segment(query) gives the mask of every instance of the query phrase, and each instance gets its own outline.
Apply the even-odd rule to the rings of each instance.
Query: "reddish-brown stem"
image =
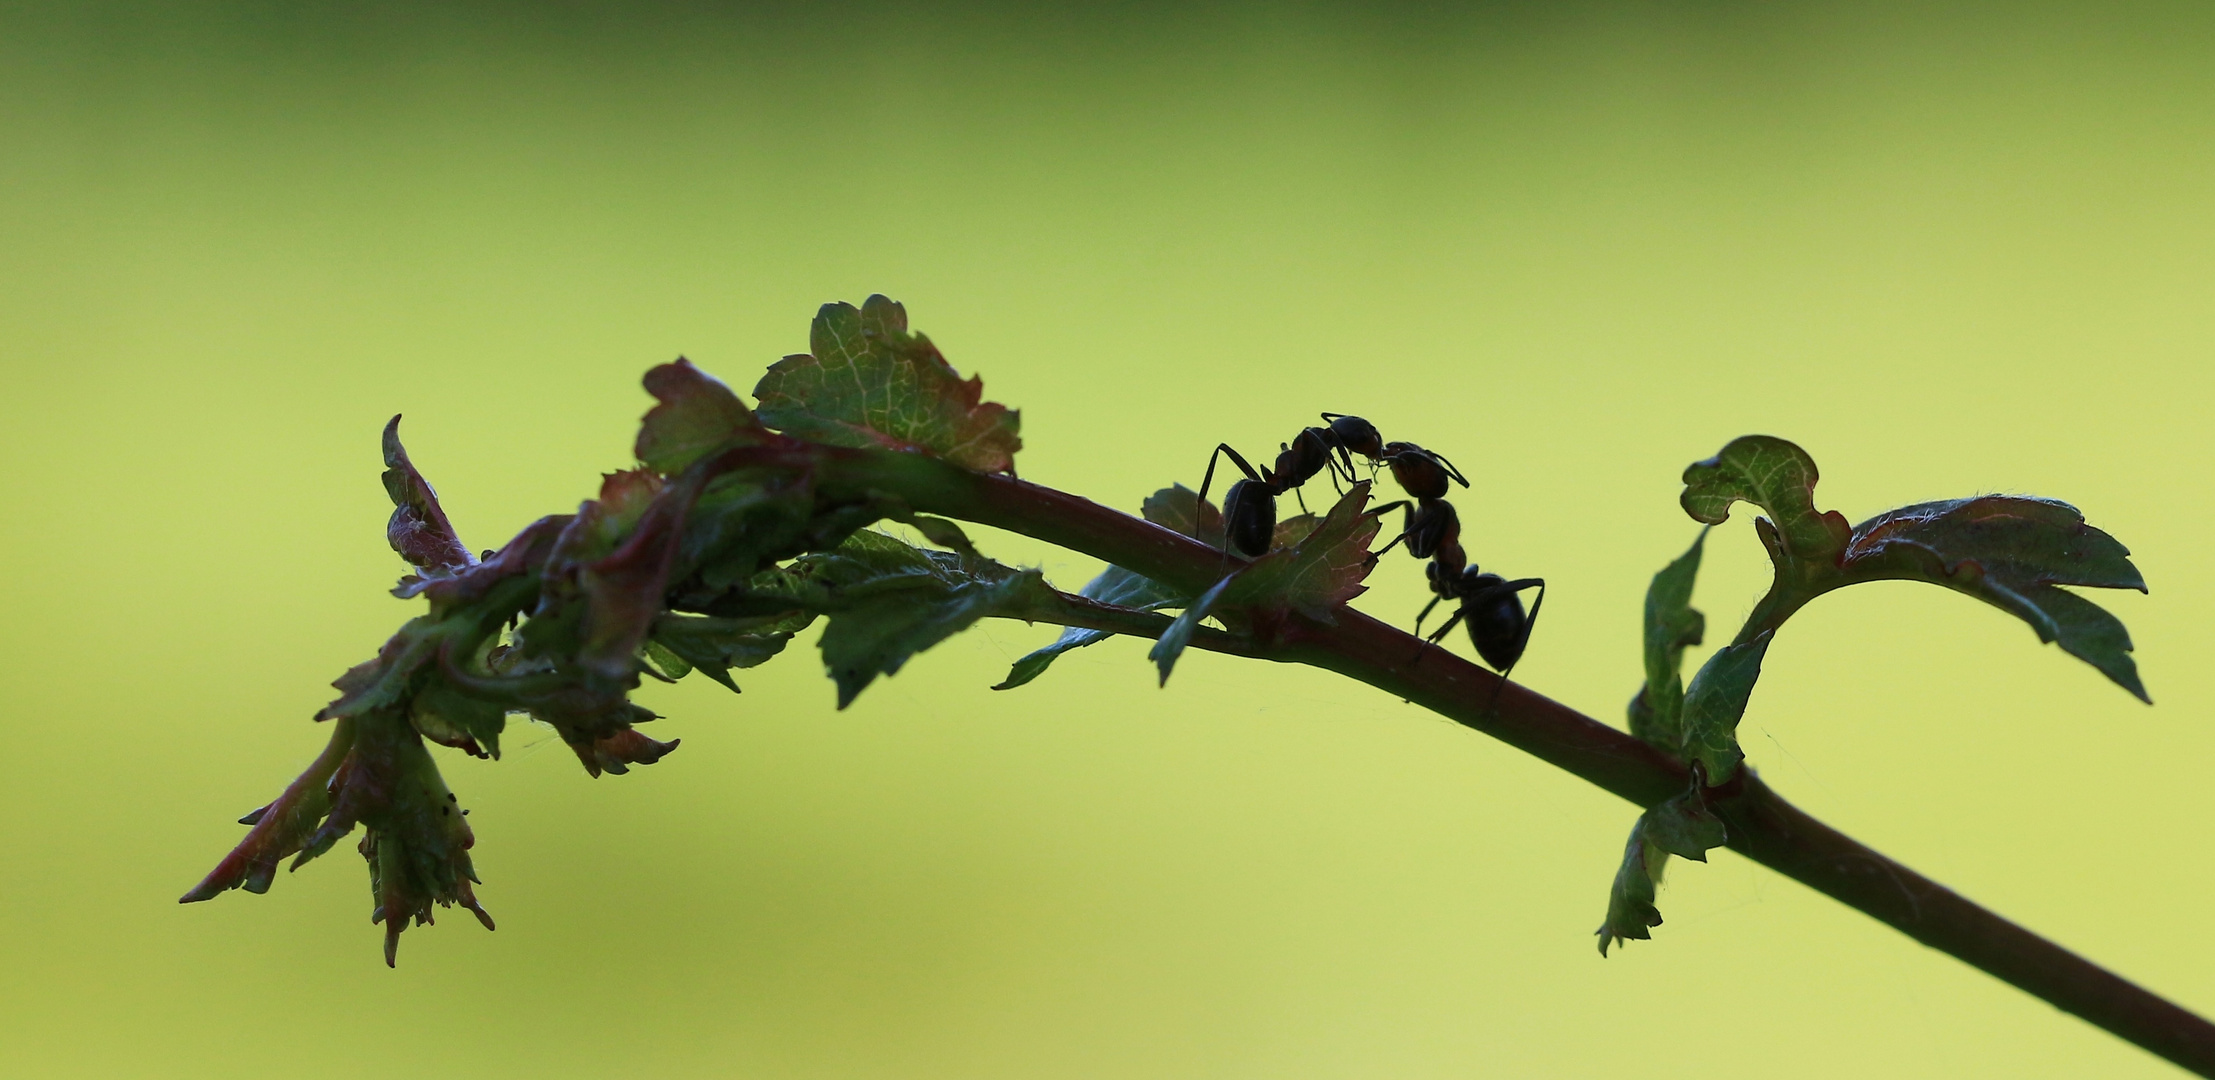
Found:
[[[1823,824],[1789,804],[1749,772],[1717,792],[1713,805],[1728,826],[1730,848],[2201,1076],[2215,1077],[2215,1025],[2010,922]],[[1357,679],[1531,753],[1644,808],[1685,791],[1691,779],[1684,763],[1628,734],[1494,675],[1443,649],[1423,650],[1417,638],[1344,608],[1332,626],[1294,620],[1273,640],[1257,643],[1249,655],[1317,666]],[[820,479],[826,489],[899,496],[915,509],[1002,528],[1102,559],[1197,595],[1219,579],[1226,557],[1222,551],[1137,518],[1041,485],[965,471],[925,456],[879,451],[815,450]]]

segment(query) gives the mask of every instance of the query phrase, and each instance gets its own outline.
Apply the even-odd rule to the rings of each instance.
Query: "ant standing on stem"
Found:
[[[1257,558],[1270,551],[1276,522],[1275,498],[1290,489],[1306,508],[1298,489],[1317,474],[1328,469],[1335,485],[1342,472],[1349,483],[1354,479],[1352,455],[1357,453],[1374,462],[1380,459],[1385,451],[1375,426],[1357,416],[1323,413],[1327,427],[1307,427],[1289,444],[1280,444],[1280,453],[1268,473],[1260,473],[1228,443],[1219,444],[1210,458],[1197,499],[1203,504],[1218,460],[1226,454],[1247,478],[1234,482],[1226,493],[1222,509],[1229,548],[1248,558]]]
[[[1416,631],[1441,601],[1458,601],[1457,609],[1444,625],[1425,638],[1426,648],[1443,640],[1458,625],[1464,623],[1481,658],[1501,673],[1503,682],[1524,651],[1545,595],[1543,578],[1507,579],[1469,564],[1459,540],[1459,518],[1444,497],[1454,482],[1468,488],[1468,480],[1445,457],[1409,442],[1384,443],[1376,427],[1358,416],[1321,413],[1328,427],[1306,427],[1290,444],[1282,444],[1273,468],[1261,473],[1225,442],[1211,456],[1198,497],[1203,504],[1219,459],[1226,454],[1246,477],[1230,485],[1223,506],[1227,549],[1256,559],[1270,550],[1276,523],[1276,497],[1289,490],[1299,497],[1299,488],[1318,473],[1328,470],[1335,486],[1340,476],[1354,481],[1353,455],[1389,467],[1398,483],[1413,499],[1382,504],[1367,512],[1376,517],[1397,508],[1403,511],[1403,532],[1368,558],[1370,565],[1403,541],[1414,557],[1431,560],[1425,569],[1434,598],[1417,617]],[[1540,591],[1527,614],[1519,593],[1534,587]]]
[[[1372,562],[1404,541],[1412,556],[1431,559],[1425,570],[1435,597],[1418,616],[1416,630],[1441,601],[1460,601],[1449,621],[1425,639],[1432,645],[1442,640],[1457,625],[1465,622],[1473,643],[1485,662],[1506,676],[1523,653],[1545,594],[1543,578],[1508,580],[1467,563],[1466,553],[1459,542],[1460,525],[1454,509],[1445,500],[1450,480],[1468,486],[1466,479],[1442,456],[1409,443],[1391,443],[1384,448],[1395,478],[1413,499],[1382,504],[1369,512],[1377,516],[1395,509],[1403,510],[1403,533],[1371,556]],[[1539,595],[1526,615],[1519,597],[1521,590],[1539,588]]]

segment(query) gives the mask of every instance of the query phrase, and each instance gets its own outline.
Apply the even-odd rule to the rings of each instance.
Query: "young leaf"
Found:
[[[1145,520],[1221,548],[1225,540],[1222,515],[1212,503],[1202,503],[1194,491],[1179,484],[1159,490],[1143,500],[1141,513]],[[1089,599],[1141,611],[1181,606],[1192,600],[1178,591],[1126,568],[1111,565],[1084,587],[1080,594]],[[1022,686],[1038,677],[1063,653],[1095,643],[1113,635],[1104,631],[1069,626],[1054,642],[1015,661],[1007,678],[992,689],[1005,690]],[[1189,641],[1189,629],[1182,632]]]
[[[1325,624],[1335,624],[1334,610],[1367,589],[1361,582],[1369,571],[1368,546],[1379,530],[1378,518],[1363,513],[1371,484],[1365,480],[1354,483],[1315,529],[1293,548],[1269,552],[1235,575],[1224,602],[1249,607],[1290,608]]]
[[[802,558],[792,576],[796,597],[828,610],[829,620],[818,645],[838,690],[838,706],[845,709],[876,676],[895,674],[908,658],[953,635],[983,617],[997,613],[1019,614],[1045,582],[1036,571],[1019,571],[982,558],[915,548],[880,532],[856,532],[833,552]]]
[[[905,308],[883,296],[873,294],[859,310],[844,302],[823,305],[810,332],[811,353],[789,356],[772,366],[755,388],[761,420],[792,435],[834,445],[920,450],[978,472],[1008,472],[1020,447],[1017,412],[981,400],[981,379],[962,380],[926,336],[909,332]]]
[[[1600,955],[1606,956],[1611,943],[1650,939],[1650,928],[1663,923],[1656,904],[1657,890],[1670,854],[1705,863],[1705,852],[1727,843],[1726,827],[1707,805],[1697,766],[1693,788],[1642,813],[1634,825],[1612,886],[1606,918],[1598,931]]]
[[[1644,816],[1647,838],[1657,847],[1670,854],[1705,863],[1705,851],[1722,846],[1727,842],[1727,831],[1723,822],[1706,804],[1704,785],[1696,781],[1691,789],[1647,811]]]
[[[1683,710],[1685,751],[1703,768],[1710,784],[1722,784],[1734,774],[1743,758],[1735,733],[1760,672],[1763,658],[1774,632],[1765,630],[1749,642],[1724,647],[1713,653],[1695,676],[1686,694]]]
[[[795,633],[814,621],[815,615],[804,612],[749,618],[725,618],[690,616],[665,612],[655,617],[648,645],[671,653],[688,671],[695,669],[734,692],[740,690],[727,672],[759,665],[781,652]],[[682,678],[683,672],[667,671],[672,677]]]
[[[635,447],[635,456],[651,470],[672,476],[715,451],[731,446],[756,445],[771,436],[727,385],[701,371],[681,356],[677,361],[650,369],[642,380],[645,388],[659,403],[644,416]]]
[[[1683,474],[1684,490],[1679,500],[1689,516],[1709,525],[1725,522],[1732,502],[1749,501],[1766,511],[1781,534],[1783,545],[1795,558],[1820,563],[1835,563],[1851,532],[1846,520],[1835,512],[1818,512],[1811,498],[1818,476],[1815,463],[1802,449],[1785,439],[1755,435],[1736,438],[1714,457],[1690,465]]]
[[[637,657],[657,613],[665,608],[665,595],[675,569],[687,517],[705,482],[701,477],[691,476],[656,489],[628,532],[611,552],[583,566],[577,578],[585,601],[584,638],[575,655],[580,663],[600,678],[619,683],[635,683]]]
[[[1225,577],[1185,608],[1163,633],[1149,652],[1148,658],[1157,664],[1160,685],[1165,685],[1177,661],[1189,643],[1194,632],[1239,575],[1235,574]]]
[[[2150,702],[2131,657],[2132,643],[2122,623],[2097,605],[2057,585],[2146,590],[2145,583],[2124,546],[2102,530],[2089,526],[2074,507],[2054,500],[1996,495],[1921,504],[1894,510],[1856,526],[1845,552],[1845,571],[1859,580],[1901,578],[1933,582],[1983,600],[2028,622],[2043,642],[2055,642],[2142,700]]]
[[[384,922],[387,965],[395,963],[398,935],[410,923],[430,923],[433,906],[458,904],[472,911],[489,930],[494,923],[475,898],[472,885],[477,879],[468,853],[474,839],[454,796],[446,786],[417,733],[395,713],[382,711],[339,722],[325,751],[278,801],[258,812],[246,838],[180,903],[207,900],[230,888],[267,891],[278,861],[291,854],[295,868],[327,851],[359,824],[368,828],[360,850],[368,862],[376,907],[371,920]]]
[[[459,539],[441,507],[435,491],[411,463],[397,433],[401,417],[395,414],[382,433],[383,458],[387,467],[382,476],[383,485],[395,507],[387,526],[387,541],[402,558],[427,574],[441,577],[474,565],[477,560]]]
[[[1604,958],[1615,942],[1651,939],[1650,928],[1664,922],[1655,904],[1658,884],[1663,874],[1667,853],[1648,840],[1649,817],[1643,813],[1631,829],[1620,866],[1612,884],[1606,916],[1597,932],[1599,951]]]
[[[1148,496],[1143,502],[1141,513],[1145,520],[1198,540],[1213,547],[1222,548],[1225,542],[1224,521],[1215,503],[1201,501],[1196,493],[1179,483]]]
[[[330,781],[353,749],[355,738],[354,721],[341,719],[335,726],[325,749],[278,799],[240,821],[253,826],[244,839],[197,885],[181,897],[179,903],[205,902],[234,887],[258,894],[268,891],[279,863],[300,851],[330,811]]]
[[[1645,600],[1644,619],[1645,684],[1633,706],[1633,735],[1673,752],[1683,743],[1681,717],[1684,692],[1680,674],[1684,648],[1701,643],[1704,633],[1704,615],[1689,605],[1707,532],[1704,528],[1688,550],[1653,577]]]
[[[1119,566],[1111,565],[1082,589],[1080,594],[1086,598],[1135,610],[1150,611],[1182,603],[1186,599],[1160,583]],[[1005,680],[991,689],[1004,690],[1025,685],[1039,676],[1063,653],[1092,644],[1111,636],[1111,632],[1078,627],[1066,627],[1054,642],[1016,660]]]

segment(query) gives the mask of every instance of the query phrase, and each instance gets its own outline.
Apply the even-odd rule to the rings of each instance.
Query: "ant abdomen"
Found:
[[[1275,492],[1267,482],[1248,479],[1234,482],[1225,495],[1223,514],[1229,548],[1244,556],[1254,558],[1268,553],[1272,545],[1276,521]]]
[[[1527,617],[1517,592],[1506,587],[1506,581],[1496,574],[1484,573],[1471,576],[1464,586],[1466,597],[1462,610],[1469,635],[1480,656],[1497,671],[1509,668],[1520,658],[1527,635]]]

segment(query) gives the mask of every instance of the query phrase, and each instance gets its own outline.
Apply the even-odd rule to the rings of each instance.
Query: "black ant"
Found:
[[[1307,426],[1290,444],[1280,444],[1280,454],[1267,474],[1258,471],[1227,443],[1219,444],[1210,459],[1198,497],[1203,504],[1219,459],[1226,454],[1246,477],[1233,483],[1226,493],[1222,509],[1228,548],[1253,559],[1270,551],[1276,524],[1275,497],[1289,490],[1294,492],[1320,472],[1329,471],[1335,484],[1342,473],[1349,483],[1354,479],[1352,457],[1357,454],[1373,462],[1388,459],[1388,451],[1375,427],[1361,417],[1323,412],[1327,427]]]
[[[1443,626],[1425,638],[1426,644],[1437,644],[1464,620],[1474,646],[1486,663],[1500,672],[1503,683],[1524,651],[1543,602],[1545,581],[1538,577],[1510,581],[1471,565],[1457,572],[1444,570],[1436,561],[1428,568],[1435,597],[1419,615],[1416,624],[1418,634],[1423,621],[1441,601],[1459,600],[1459,607]],[[1539,594],[1526,614],[1519,593],[1537,587]]]
[[[1245,476],[1226,491],[1223,508],[1227,549],[1251,558],[1267,554],[1274,539],[1277,495],[1298,489],[1320,472],[1354,481],[1354,455],[1389,467],[1398,483],[1412,499],[1383,504],[1367,512],[1373,516],[1401,508],[1406,526],[1386,547],[1368,556],[1371,563],[1404,541],[1414,557],[1431,560],[1426,569],[1435,597],[1417,618],[1416,630],[1441,601],[1460,601],[1454,616],[1426,639],[1426,648],[1441,641],[1456,625],[1465,623],[1480,656],[1505,677],[1523,653],[1544,597],[1544,580],[1533,578],[1510,581],[1468,565],[1459,540],[1459,518],[1444,497],[1455,482],[1467,488],[1470,482],[1447,458],[1409,442],[1385,443],[1374,426],[1360,417],[1325,412],[1326,427],[1308,426],[1289,444],[1280,444],[1280,454],[1267,473],[1258,471],[1227,443],[1219,444],[1209,461],[1198,496],[1203,505],[1218,461],[1226,454]],[[1535,586],[1541,591],[1526,615],[1519,593]]]
[[[1385,448],[1396,479],[1415,499],[1382,504],[1369,512],[1378,516],[1396,508],[1403,511],[1404,528],[1399,536],[1369,557],[1373,561],[1404,541],[1413,556],[1431,560],[1425,570],[1435,596],[1415,621],[1418,635],[1422,623],[1441,601],[1460,601],[1456,611],[1446,624],[1425,638],[1426,646],[1441,642],[1456,625],[1465,622],[1474,646],[1485,662],[1506,676],[1523,653],[1544,598],[1544,582],[1538,578],[1508,580],[1470,565],[1459,541],[1459,518],[1445,498],[1450,478],[1467,486],[1467,482],[1445,458],[1408,443],[1393,443]],[[1540,592],[1526,615],[1518,594],[1530,587]]]

